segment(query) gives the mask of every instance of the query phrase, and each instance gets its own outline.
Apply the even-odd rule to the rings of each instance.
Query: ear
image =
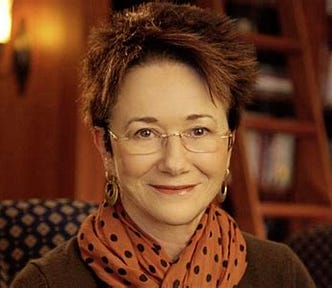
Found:
[[[93,136],[94,143],[102,158],[102,159],[109,158],[110,156],[106,149],[104,141],[104,134],[105,132],[103,128],[99,127],[94,127],[92,132]]]
[[[110,175],[114,175],[115,171],[114,160],[113,162],[112,153],[108,152],[105,146],[104,137],[105,130],[102,128],[98,127],[94,127],[92,132],[93,134],[94,143],[96,147],[99,152],[103,162],[105,171],[109,173]]]
[[[232,133],[232,137],[231,142],[232,140],[230,147],[228,148],[227,163],[227,167],[231,166],[230,165],[230,162],[233,148],[235,143],[235,139],[236,131],[235,129]]]

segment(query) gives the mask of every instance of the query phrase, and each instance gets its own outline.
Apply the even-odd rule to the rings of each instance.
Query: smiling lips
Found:
[[[196,185],[180,185],[176,186],[160,185],[150,185],[161,193],[168,194],[174,194],[183,195],[192,190]]]

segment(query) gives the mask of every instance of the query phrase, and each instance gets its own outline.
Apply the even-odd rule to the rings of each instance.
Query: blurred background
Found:
[[[332,85],[332,0],[199,0],[195,1],[172,1],[179,3],[190,3],[232,16],[235,20],[243,40],[253,44],[257,52],[259,71],[253,100],[246,108],[241,127],[237,132],[231,167],[231,183],[227,199],[222,205],[236,220],[242,229],[259,237],[288,243],[300,257],[314,278],[318,287],[332,287]],[[90,29],[107,18],[109,14],[145,1],[112,0],[0,0],[0,287],[8,287],[15,274],[32,258],[39,257],[76,233],[81,222],[104,197],[104,176],[102,163],[95,148],[88,128],[83,124],[78,110],[80,62],[85,51]]]
[[[201,0],[197,1],[173,1],[180,3],[190,2],[235,17],[244,40],[256,45],[260,71],[256,86],[255,99],[248,107],[238,141],[238,156],[233,161],[233,177],[231,193],[225,207],[235,215],[246,229],[260,236],[281,239],[289,232],[288,220],[293,218],[326,222],[331,220],[331,201],[332,85],[331,43],[332,1],[322,0],[277,1],[269,0]],[[145,1],[77,0],[0,0],[0,31],[1,35],[0,60],[0,200],[37,198],[46,199],[66,198],[97,202],[102,199],[104,182],[102,164],[93,145],[90,133],[81,120],[78,110],[80,61],[86,47],[88,32],[96,24],[106,18],[108,14]],[[290,207],[293,202],[300,205]],[[9,27],[7,37],[5,26]]]

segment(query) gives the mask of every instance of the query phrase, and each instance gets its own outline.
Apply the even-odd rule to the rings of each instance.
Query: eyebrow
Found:
[[[152,117],[133,117],[135,118],[131,118],[128,122],[125,127],[127,128],[131,123],[136,122],[153,123],[158,122],[158,120],[156,118]]]
[[[125,127],[127,128],[131,123],[136,122],[153,123],[159,122],[158,121],[156,118],[152,117],[134,117],[129,120]],[[202,118],[209,118],[213,120],[215,119],[210,115],[208,114],[192,114],[188,116],[187,115],[186,120],[191,121],[196,120]]]
[[[193,114],[189,115],[186,119],[186,120],[190,120],[190,121],[198,119],[208,117],[206,118],[214,119],[211,115],[207,114]]]

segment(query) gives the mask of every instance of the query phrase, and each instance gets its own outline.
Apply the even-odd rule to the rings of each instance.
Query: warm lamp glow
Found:
[[[12,20],[12,6],[13,0],[0,0],[0,43],[5,43],[9,41],[11,32]]]

